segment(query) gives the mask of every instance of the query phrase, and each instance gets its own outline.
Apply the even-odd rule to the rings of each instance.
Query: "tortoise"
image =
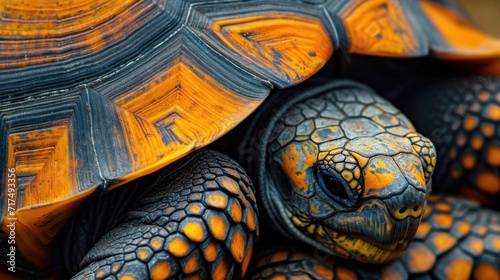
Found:
[[[55,274],[74,273],[79,260],[100,237],[123,221],[142,219],[146,222],[157,221],[153,215],[139,216],[145,211],[125,211],[141,205],[165,206],[155,194],[171,194],[179,182],[190,185],[191,190],[179,191],[179,197],[188,197],[188,191],[201,202],[192,209],[185,209],[186,203],[171,195],[180,211],[165,207],[165,214],[176,216],[180,222],[168,229],[175,233],[168,241],[155,239],[158,235],[134,233],[129,236],[142,248],[133,254],[128,252],[110,264],[97,262],[86,267],[97,277],[116,274],[121,278],[154,276],[156,272],[166,276],[170,270],[188,274],[199,268],[214,277],[243,275],[257,231],[255,197],[247,177],[238,166],[223,156],[197,155],[176,166],[169,165],[191,152],[212,142],[232,128],[260,105],[274,87],[284,88],[301,82],[319,70],[334,52],[403,58],[429,55],[464,66],[474,72],[498,74],[498,41],[465,24],[462,14],[451,1],[421,1],[408,3],[403,1],[263,1],[163,1],[151,3],[143,1],[103,1],[79,4],[68,2],[34,2],[10,1],[2,7],[0,59],[0,107],[2,143],[0,147],[3,187],[1,252],[4,266],[11,267],[6,256],[15,248],[16,270],[40,277]],[[160,190],[165,184],[154,179],[182,173],[179,166],[199,171],[184,180],[174,179],[172,188]],[[182,222],[186,211],[202,211],[209,208],[206,215]],[[215,183],[207,184],[213,192],[200,190],[200,172]],[[104,241],[86,260],[100,256],[98,251],[113,245]],[[457,30],[469,34],[467,42],[455,36]],[[144,176],[166,166],[171,166],[154,177]],[[120,231],[121,237],[128,236],[123,230],[134,223],[123,223]],[[15,236],[15,246],[7,246],[9,236]],[[172,244],[170,251],[154,254],[158,248],[168,248]],[[142,198],[148,191],[152,191],[152,198]],[[108,234],[103,240],[113,240],[113,234]],[[15,276],[2,269],[7,278]],[[201,265],[202,256],[209,263]],[[153,233],[168,235],[165,230]],[[401,254],[401,250],[384,261]],[[409,232],[403,239],[412,239]]]
[[[420,194],[409,176],[411,168],[404,168],[411,162],[400,145],[397,152],[393,149],[405,140],[419,152],[424,171],[436,159],[453,160],[446,157],[450,143],[446,141],[438,142],[437,147],[445,150],[432,155],[426,154],[431,148],[414,133],[412,125],[401,112],[375,94],[371,89],[341,80],[324,82],[313,78],[305,83],[286,90],[288,99],[284,101],[279,92],[260,108],[256,119],[252,121],[254,130],[260,131],[258,138],[244,137],[248,140],[241,148],[241,161],[259,189],[261,212],[268,226],[261,229],[261,239],[255,250],[256,254],[249,270],[249,279],[418,279],[495,279],[500,276],[500,212],[483,208],[476,202],[446,194],[448,185],[433,182],[427,185],[428,191]],[[382,248],[396,249],[383,241],[387,224],[397,233],[399,225],[388,221],[399,218],[397,214],[411,215],[413,210],[407,201],[405,211],[389,211],[385,217],[381,210],[372,216],[369,210],[381,200],[401,199],[407,192],[413,197],[429,195],[431,184],[433,193],[428,197],[426,208],[412,243],[400,257],[384,265],[377,265],[376,259],[385,255],[379,253]],[[457,97],[474,95],[476,99],[487,93],[493,101],[500,99],[500,78],[484,77],[461,78],[443,86],[439,84],[431,91],[418,93],[424,98],[418,102],[425,103],[426,94],[430,94],[432,99],[447,97],[453,93]],[[426,125],[428,130],[441,127],[448,118],[429,120],[438,113],[429,112]],[[495,170],[487,156],[484,163],[478,163],[477,173],[494,174]],[[368,240],[372,247],[365,244],[357,252],[341,253],[353,243],[358,244]],[[360,198],[353,196],[352,181],[357,181],[354,187],[363,186]],[[370,265],[351,260],[364,261],[358,257],[373,254]],[[496,145],[495,139],[484,137],[485,147]],[[375,198],[368,195],[381,185],[386,185]],[[257,147],[256,157],[249,157],[249,147]],[[376,175],[391,174],[388,179],[378,176],[376,185],[371,177]],[[406,185],[403,192],[394,190],[389,196],[392,187]],[[459,125],[457,133],[471,132]],[[403,176],[408,183],[394,183]],[[491,120],[485,116],[481,124],[489,124]],[[452,145],[451,150],[467,146]],[[278,238],[270,230],[281,232]],[[444,96],[435,95],[439,88]],[[358,128],[350,127],[352,119]],[[459,105],[464,106],[473,102],[464,102]],[[398,170],[405,170],[400,177]],[[452,125],[444,128],[452,131]],[[353,145],[366,140],[370,142]],[[265,112],[274,112],[270,117]],[[433,110],[438,106],[427,106]],[[357,159],[349,161],[349,156]],[[400,168],[390,168],[391,164]],[[489,106],[498,104],[492,101]],[[270,123],[262,127],[261,123]]]

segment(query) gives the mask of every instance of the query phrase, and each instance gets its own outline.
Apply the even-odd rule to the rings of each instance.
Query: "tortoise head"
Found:
[[[328,253],[371,263],[385,263],[398,257],[407,249],[415,234],[426,205],[426,199],[431,187],[431,177],[436,160],[433,144],[415,131],[409,120],[387,101],[377,96],[367,88],[351,87],[334,87],[290,105],[276,121],[269,138],[267,149],[267,173],[262,196],[264,206],[280,231],[285,234],[304,241]]]

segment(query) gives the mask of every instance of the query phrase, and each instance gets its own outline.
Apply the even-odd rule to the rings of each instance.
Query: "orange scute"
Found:
[[[347,34],[351,43],[349,47],[349,52],[363,54],[379,56],[400,57],[411,57],[421,54],[422,47],[415,35],[412,27],[405,16],[405,13],[399,5],[389,0],[373,0],[369,1],[357,0],[352,2],[348,8],[339,14],[344,21]]]
[[[133,170],[154,171],[171,162],[179,156],[191,150],[196,146],[212,142],[224,132],[236,125],[239,120],[243,119],[246,115],[240,112],[250,112],[260,104],[261,100],[251,100],[237,95],[230,91],[206,74],[185,58],[178,58],[172,62],[174,66],[156,77],[152,77],[150,84],[143,87],[133,89],[115,101],[117,112],[122,123],[122,129],[126,132],[125,143],[129,153],[134,155],[131,160]],[[164,140],[163,131],[158,127],[168,127],[168,133],[173,136],[170,142]],[[122,178],[124,182],[137,178],[137,174],[132,173]]]
[[[8,0],[0,4],[0,13],[2,17],[0,24],[0,37],[4,39],[0,48],[0,56],[15,58],[4,64],[0,64],[0,68],[9,67],[19,67],[37,64],[59,61],[80,55],[88,54],[105,48],[125,38],[133,29],[129,28],[135,22],[140,22],[144,12],[150,10],[151,6],[146,2],[130,0],[126,1],[115,0],[75,1],[68,0],[56,1],[30,0],[28,6],[25,0]],[[79,51],[68,52],[72,49],[78,49]],[[19,38],[25,39],[20,43]]]
[[[224,44],[239,55],[242,59],[258,68],[264,67],[267,71],[278,76],[279,80],[290,81],[293,85],[309,77],[321,68],[333,53],[333,47],[328,34],[319,20],[308,16],[289,13],[283,13],[275,12],[271,13],[261,12],[262,13],[245,16],[241,15],[230,18],[226,17],[218,19],[214,22],[212,27],[213,31]]]
[[[437,30],[441,35],[440,37],[444,39],[448,45],[449,49],[443,50],[435,50],[438,56],[447,59],[479,59],[483,58],[496,57],[500,55],[500,40],[491,37],[473,27],[462,17],[454,11],[442,5],[431,1],[426,0],[424,1],[418,1],[425,14]]]

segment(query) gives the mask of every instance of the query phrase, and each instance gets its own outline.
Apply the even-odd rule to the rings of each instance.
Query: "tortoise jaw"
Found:
[[[349,257],[361,262],[369,263],[382,264],[387,263],[398,258],[403,254],[410,244],[411,240],[400,241],[400,242],[386,246],[382,248],[375,245],[371,242],[358,237],[338,233],[337,232],[332,240],[332,242],[336,244],[346,251]]]

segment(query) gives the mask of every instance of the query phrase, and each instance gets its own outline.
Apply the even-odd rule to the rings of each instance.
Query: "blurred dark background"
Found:
[[[500,0],[457,0],[464,9],[465,9],[472,19],[473,23],[482,30],[489,34],[500,38]]]

